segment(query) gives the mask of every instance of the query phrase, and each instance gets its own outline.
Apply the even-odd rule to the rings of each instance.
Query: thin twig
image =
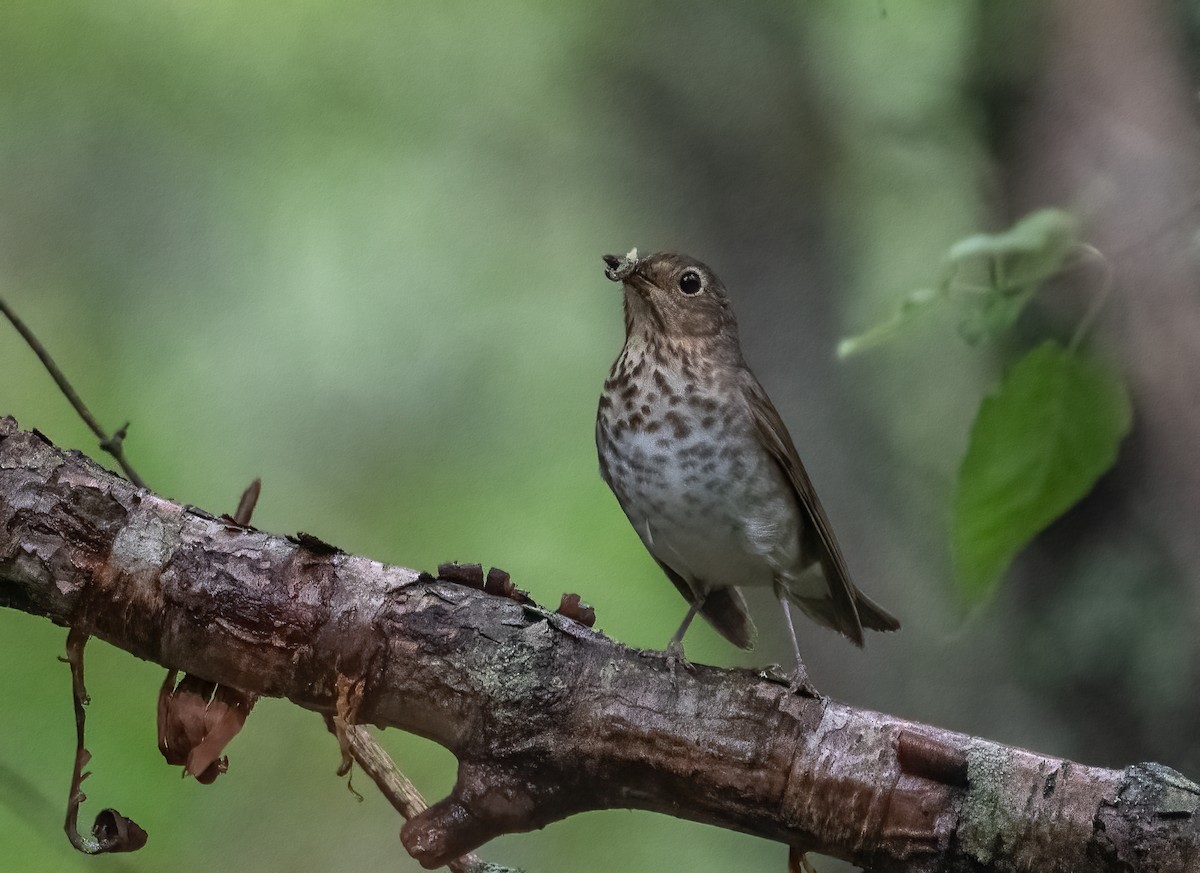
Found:
[[[425,811],[429,807],[416,787],[398,768],[395,763],[365,727],[355,724],[358,705],[361,701],[364,683],[360,680],[356,682],[345,676],[338,676],[338,697],[336,713],[327,717],[327,723],[337,738],[342,749],[344,761],[337,774],[344,775],[350,770],[350,757],[358,764],[402,817],[407,821]],[[477,873],[484,868],[484,862],[472,852],[445,864],[454,873]]]
[[[87,798],[80,786],[91,773],[83,769],[92,758],[85,746],[85,707],[89,701],[84,680],[84,648],[90,636],[73,627],[68,633],[66,661],[71,668],[73,701],[77,742],[64,829],[73,847],[80,852],[89,855],[136,851],[144,846],[147,840],[147,833],[134,822],[113,809],[103,809],[94,821],[92,839],[79,833],[77,824],[80,806]]]
[[[1086,263],[1097,264],[1103,269],[1103,279],[1099,291],[1094,294],[1082,318],[1069,341],[1068,350],[1074,352],[1086,336],[1095,320],[1109,298],[1114,282],[1114,273],[1110,261],[1100,250],[1089,244],[1080,244],[1079,249],[1079,259],[1073,264],[1068,265],[1069,269]]]
[[[362,725],[345,725],[345,734],[348,750],[355,760],[399,813],[407,820],[424,811],[428,805],[410,780],[400,771],[387,753]],[[475,873],[484,868],[484,863],[474,852],[449,861],[446,866],[453,873]]]
[[[131,483],[141,488],[148,487],[124,457],[122,445],[128,426],[128,422],[110,437],[95,418],[71,385],[46,349],[32,332],[1,298],[0,310],[36,354],[68,400],[83,420],[98,438],[101,449],[109,453],[117,462]]]
[[[70,787],[67,812],[64,828],[72,845],[80,852],[90,853],[95,850],[94,841],[89,841],[78,832],[77,824],[79,807],[86,798],[81,789],[82,782],[90,774],[83,769],[91,758],[85,747],[85,727],[86,715],[84,707],[89,702],[84,682],[83,667],[83,651],[89,636],[73,627],[68,634],[66,661],[71,668],[73,706],[75,718],[77,746]]]
[[[394,808],[407,820],[421,813],[427,808],[427,804],[413,784],[396,766],[387,753],[370,735],[365,727],[356,725],[347,725],[345,729],[348,750],[359,765],[380,788]]]

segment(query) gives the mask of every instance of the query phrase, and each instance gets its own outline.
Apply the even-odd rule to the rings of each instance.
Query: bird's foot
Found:
[[[779,664],[771,664],[758,671],[758,677],[778,685],[787,686],[789,694],[798,694],[818,699],[824,696],[808,681],[806,669],[802,665],[790,672],[785,671]]]
[[[809,682],[807,671],[803,663],[798,661],[795,670],[791,673],[788,683],[789,693],[794,694],[798,694],[816,699],[820,699],[822,696],[818,690]]]
[[[694,667],[690,662],[686,660],[682,643],[680,640],[672,640],[668,645],[664,653],[672,683],[676,682],[677,668],[681,666],[688,672],[694,672]]]

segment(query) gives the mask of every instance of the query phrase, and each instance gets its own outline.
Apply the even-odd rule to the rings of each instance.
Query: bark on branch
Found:
[[[699,667],[671,678],[664,662],[540,608],[334,550],[314,539],[272,536],[166,500],[110,474],[79,453],[63,453],[35,433],[19,432],[13,419],[0,419],[0,603],[94,635],[143,659],[249,691],[282,697],[315,711],[333,713],[339,674],[365,680],[359,720],[415,732],[448,747],[460,762],[453,793],[405,825],[401,836],[410,853],[426,866],[437,866],[503,833],[529,831],[583,810],[617,807],[647,809],[718,825],[849,860],[875,871],[1185,871],[1200,868],[1199,787],[1167,768],[1147,763],[1116,771],[1084,766],[821,699],[790,694],[784,684],[748,671]]]

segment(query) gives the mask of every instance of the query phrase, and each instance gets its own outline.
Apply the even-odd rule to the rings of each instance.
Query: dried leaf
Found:
[[[242,728],[257,698],[255,695],[224,685],[218,685],[205,713],[203,738],[189,753],[186,768],[187,772],[206,784],[204,777],[211,777],[209,781],[227,769],[227,759],[219,759],[225,747]]]
[[[144,847],[148,839],[148,833],[131,819],[122,815],[115,809],[108,808],[102,810],[96,817],[92,831],[100,849],[94,854],[133,852]]]
[[[188,674],[174,687],[175,672],[171,672],[161,688],[158,705],[158,736],[159,750],[170,765],[182,765],[187,773],[203,784],[209,784],[227,770],[228,761],[220,755],[227,744],[242,728],[249,713],[257,699],[256,695],[223,685],[218,685]]]

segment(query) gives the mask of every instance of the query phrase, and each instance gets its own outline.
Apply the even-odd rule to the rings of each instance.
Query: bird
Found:
[[[648,551],[686,600],[690,608],[665,650],[672,673],[685,661],[682,640],[698,612],[731,644],[752,649],[756,634],[741,588],[770,586],[781,604],[796,660],[791,686],[810,689],[791,613],[792,605],[819,624],[835,630],[861,648],[865,630],[899,630],[899,621],[855,587],[825,511],[779,413],[743,358],[735,316],[725,286],[708,266],[683,254],[661,252],[639,259],[636,248],[625,255],[603,255],[606,277],[622,285],[626,340],[605,381],[598,405],[595,434],[601,474]]]

